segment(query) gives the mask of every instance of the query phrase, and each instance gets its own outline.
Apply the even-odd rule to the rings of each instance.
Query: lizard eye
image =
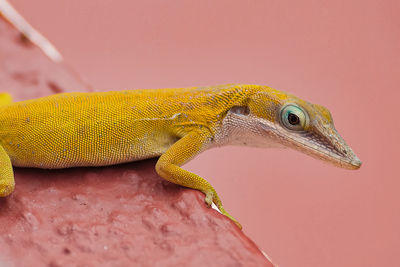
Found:
[[[307,114],[301,108],[296,105],[290,104],[288,104],[281,109],[280,117],[281,123],[286,128],[290,130],[298,131],[302,131],[305,127],[308,120]]]

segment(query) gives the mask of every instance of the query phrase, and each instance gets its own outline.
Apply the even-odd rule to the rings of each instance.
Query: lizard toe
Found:
[[[15,184],[1,183],[0,184],[0,197],[5,197],[11,194],[14,190]]]
[[[213,202],[214,197],[212,192],[207,192],[206,195],[205,200],[205,204],[206,202],[207,206],[211,207],[211,206]]]

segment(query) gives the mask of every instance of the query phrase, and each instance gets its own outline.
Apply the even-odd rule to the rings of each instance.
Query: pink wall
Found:
[[[216,149],[206,152],[185,167],[208,178],[221,195],[227,210],[243,224],[245,232],[280,266],[308,267],[313,266],[400,266],[400,181],[398,172],[400,116],[398,107],[400,79],[400,2],[379,0],[327,1],[314,0],[306,1],[255,1],[210,0],[196,1],[181,0],[173,1],[153,0],[149,1],[73,0],[10,0],[19,11],[60,49],[68,64],[99,90],[137,88],[177,87],[220,84],[234,82],[264,84],[293,93],[315,103],[325,105],[331,110],[338,130],[353,148],[365,165],[358,171],[341,170],[292,151],[231,148]]]

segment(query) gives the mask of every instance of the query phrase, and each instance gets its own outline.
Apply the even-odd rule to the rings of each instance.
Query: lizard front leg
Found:
[[[180,166],[187,162],[201,152],[203,148],[210,138],[210,132],[193,131],[183,137],[171,146],[159,159],[156,165],[156,171],[161,177],[173,183],[202,191],[206,196],[205,201],[209,206],[213,203],[217,206],[221,213],[229,218],[237,224],[242,229],[241,225],[230,215],[226,212],[222,205],[222,203],[217,193],[210,183],[201,177],[195,174],[180,168]]]
[[[15,185],[12,166],[11,163],[10,159],[3,147],[0,144],[0,197],[4,197],[7,196],[13,192]]]
[[[12,166],[11,161],[8,155],[2,146],[0,144],[0,197],[3,197],[7,196],[13,192],[15,185]],[[0,105],[7,105],[11,103],[12,103],[12,98],[10,94],[6,93],[0,93]]]

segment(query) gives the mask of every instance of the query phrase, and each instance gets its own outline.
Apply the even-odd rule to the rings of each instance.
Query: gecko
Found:
[[[180,167],[208,148],[230,145],[257,147],[289,147],[324,161],[346,169],[358,169],[361,165],[361,161],[338,133],[334,126],[330,112],[323,106],[310,103],[291,94],[266,86],[256,85],[230,84],[218,86],[80,93],[63,93],[14,103],[8,93],[0,93],[0,197],[6,197],[13,192],[15,185],[12,166],[54,169],[77,167],[104,166],[158,157],[155,169],[158,175],[170,182],[186,187],[199,190],[205,194],[205,203],[210,206],[214,203],[222,213],[241,227],[239,223],[225,210],[216,191],[207,180]]]

